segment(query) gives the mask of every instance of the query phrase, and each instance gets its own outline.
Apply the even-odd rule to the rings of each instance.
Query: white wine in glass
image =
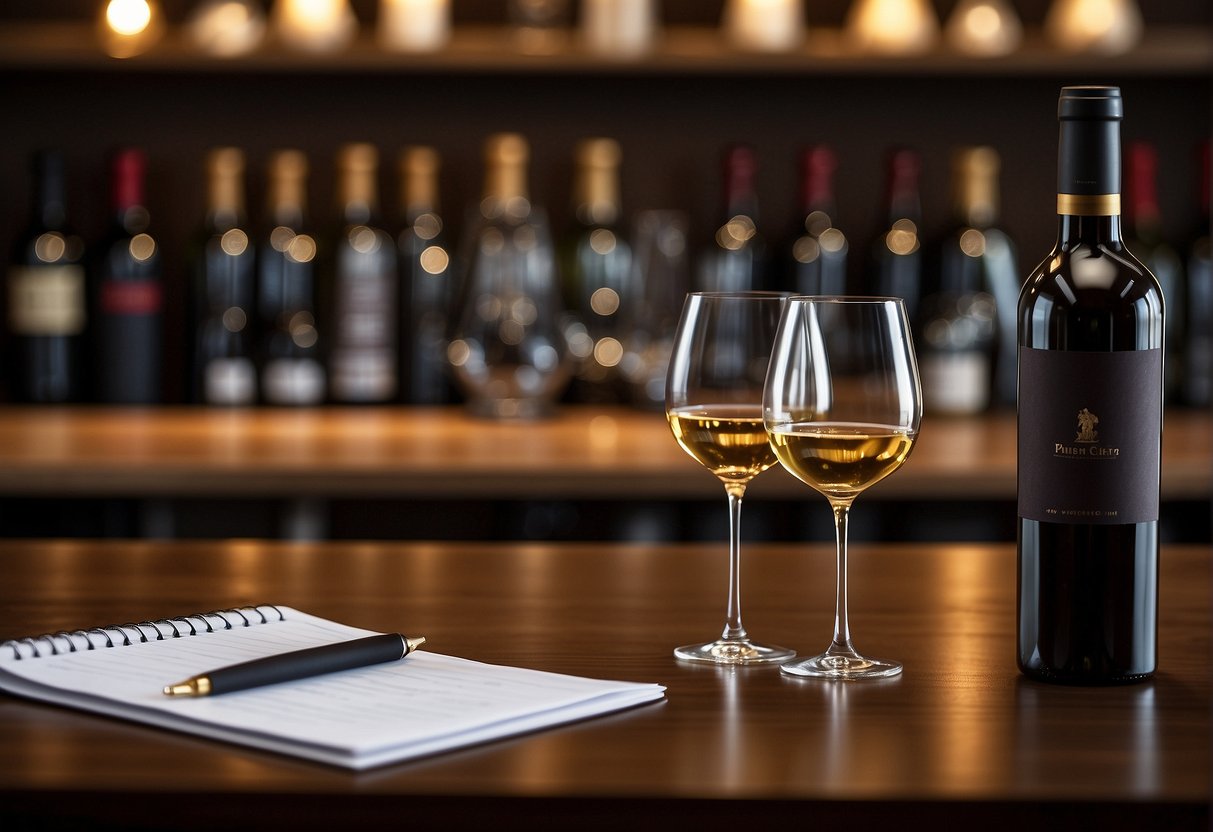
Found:
[[[725,487],[730,509],[729,585],[725,627],[719,640],[676,648],[674,653],[680,659],[721,664],[756,664],[788,661],[796,653],[786,648],[756,643],[750,639],[740,620],[740,509],[746,487],[753,478],[777,463],[763,422],[762,387],[784,295],[778,293],[742,292],[737,293],[694,293],[687,296],[677,330],[667,376],[666,413],[672,432],[682,448],[721,480]]]
[[[907,460],[914,446],[923,412],[915,355],[904,306],[898,298],[798,297],[787,300],[768,369],[763,408],[764,423],[777,458],[790,473],[828,498],[835,518],[837,541],[836,625],[830,647],[820,655],[782,665],[782,671],[791,675],[839,679],[881,678],[901,673],[901,663],[862,656],[852,645],[848,613],[847,528],[851,504],[861,492],[893,473]]]

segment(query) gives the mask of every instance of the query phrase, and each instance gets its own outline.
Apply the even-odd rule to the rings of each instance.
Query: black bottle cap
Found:
[[[1058,119],[1063,120],[1123,120],[1123,105],[1120,88],[1112,86],[1069,86],[1062,88],[1058,104]]]
[[[1060,124],[1058,170],[1058,195],[1089,196],[1119,195],[1121,187],[1120,123],[1123,118],[1123,103],[1119,88],[1110,86],[1072,86],[1062,88],[1058,104],[1058,116]],[[1119,213],[1119,196],[1115,200],[1059,204],[1059,213],[1074,214],[1106,215]]]

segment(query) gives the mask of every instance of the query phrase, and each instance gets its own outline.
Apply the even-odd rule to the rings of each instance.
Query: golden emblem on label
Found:
[[[1092,444],[1098,441],[1098,433],[1094,427],[1099,424],[1099,418],[1085,407],[1077,413],[1078,431],[1075,442],[1080,443]]]

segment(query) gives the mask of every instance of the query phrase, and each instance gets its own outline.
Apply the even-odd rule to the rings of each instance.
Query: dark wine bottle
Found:
[[[892,152],[889,157],[885,204],[887,221],[878,233],[872,247],[867,290],[869,295],[899,297],[903,299],[909,320],[918,321],[922,282],[922,258],[921,233],[922,215],[919,185],[921,159],[916,151],[902,148]]]
[[[1014,252],[1007,235],[995,227],[998,216],[998,178],[1000,162],[997,152],[988,146],[960,149],[953,155],[953,191],[956,228],[943,242],[939,252],[938,287],[924,300],[919,342],[919,362],[926,411],[935,414],[970,415],[985,411],[991,402],[995,386],[996,368],[1009,377],[1010,399],[1014,401],[1016,338],[1014,324],[1019,281]],[[1003,347],[997,339],[1002,334],[1000,304],[1007,304],[1009,344]]]
[[[415,146],[403,149],[400,158],[400,168],[404,227],[397,239],[401,268],[401,398],[409,404],[442,404],[453,398],[446,354],[448,323],[454,301],[455,276],[450,249],[445,241],[444,224],[439,211],[439,155],[432,147]]]
[[[378,224],[378,153],[374,145],[360,143],[343,146],[338,155],[338,195],[342,226],[335,244],[330,300],[332,320],[327,329],[330,344],[328,368],[331,398],[338,403],[379,404],[394,401],[398,390],[397,357],[398,276],[394,241]]]
[[[724,161],[724,221],[716,230],[700,261],[698,280],[698,290],[730,292],[767,289],[767,268],[765,247],[758,228],[758,203],[756,187],[757,161],[753,149],[745,145],[736,145],[727,150]]]
[[[255,404],[257,396],[257,379],[254,361],[252,332],[256,271],[255,250],[246,225],[244,202],[244,153],[236,148],[217,148],[207,156],[208,206],[201,248],[195,259],[191,306],[193,367],[192,400],[204,404],[234,406]]]
[[[1207,141],[1201,146],[1200,224],[1190,237],[1191,241],[1187,247],[1187,292],[1186,303],[1187,317],[1185,353],[1183,372],[1183,400],[1188,406],[1208,408],[1213,405],[1213,247],[1210,240],[1210,194],[1211,188],[1210,147]]]
[[[837,163],[836,155],[830,147],[819,145],[804,150],[801,161],[802,185],[801,222],[793,235],[790,251],[790,276],[783,288],[804,295],[847,295],[847,267],[849,244],[847,237],[835,224],[837,217],[833,187],[833,178]]]
[[[146,159],[142,151],[132,148],[118,151],[112,159],[112,201],[114,213],[113,226],[107,241],[100,249],[93,292],[94,326],[96,340],[94,376],[98,400],[105,403],[152,404],[162,401],[162,366],[163,286],[160,245],[149,233],[150,217],[144,196]]]
[[[619,228],[621,209],[619,177],[621,150],[615,139],[589,139],[578,144],[574,193],[575,229],[560,249],[566,314],[565,335],[574,359],[574,378],[567,395],[573,400],[594,403],[617,403],[625,400],[629,393],[620,370],[627,338],[624,330],[626,305],[632,300],[631,279],[631,250]]]
[[[257,304],[261,330],[260,375],[263,401],[271,405],[302,406],[321,404],[326,396],[326,381],[315,307],[317,243],[306,227],[306,186],[308,169],[306,156],[298,150],[281,150],[271,156],[268,173],[268,217],[271,231],[259,247]]]
[[[11,337],[10,395],[14,401],[32,403],[60,403],[78,401],[85,392],[81,351],[87,318],[85,274],[81,261],[84,253],[83,242],[68,228],[66,206],[66,174],[63,156],[52,150],[36,154],[33,163],[33,203],[30,226],[25,235],[18,240],[8,273],[8,319]]]
[[[1168,403],[1177,399],[1182,380],[1183,355],[1180,347],[1183,341],[1185,287],[1183,262],[1178,252],[1164,237],[1157,193],[1157,154],[1153,145],[1144,141],[1136,141],[1128,145],[1125,216],[1128,225],[1126,244],[1130,252],[1145,265],[1159,283],[1166,307],[1164,385],[1164,394]]]
[[[1143,680],[1155,672],[1159,538],[1158,530],[1164,315],[1162,291],[1148,270],[1130,254],[1121,237],[1120,200],[1122,98],[1118,87],[1064,87],[1059,100],[1058,239],[1054,249],[1029,276],[1019,303],[1018,530],[1018,664],[1024,674],[1044,681],[1103,684]]]

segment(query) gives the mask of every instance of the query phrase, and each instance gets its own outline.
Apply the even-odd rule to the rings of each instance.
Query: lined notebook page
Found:
[[[397,662],[214,697],[164,697],[162,687],[196,674],[255,658],[376,634],[282,607],[285,620],[157,641],[16,660],[10,647],[0,654],[0,689],[42,700],[359,769],[433,753],[612,711],[663,698],[661,685],[605,681],[474,662],[420,650]]]

